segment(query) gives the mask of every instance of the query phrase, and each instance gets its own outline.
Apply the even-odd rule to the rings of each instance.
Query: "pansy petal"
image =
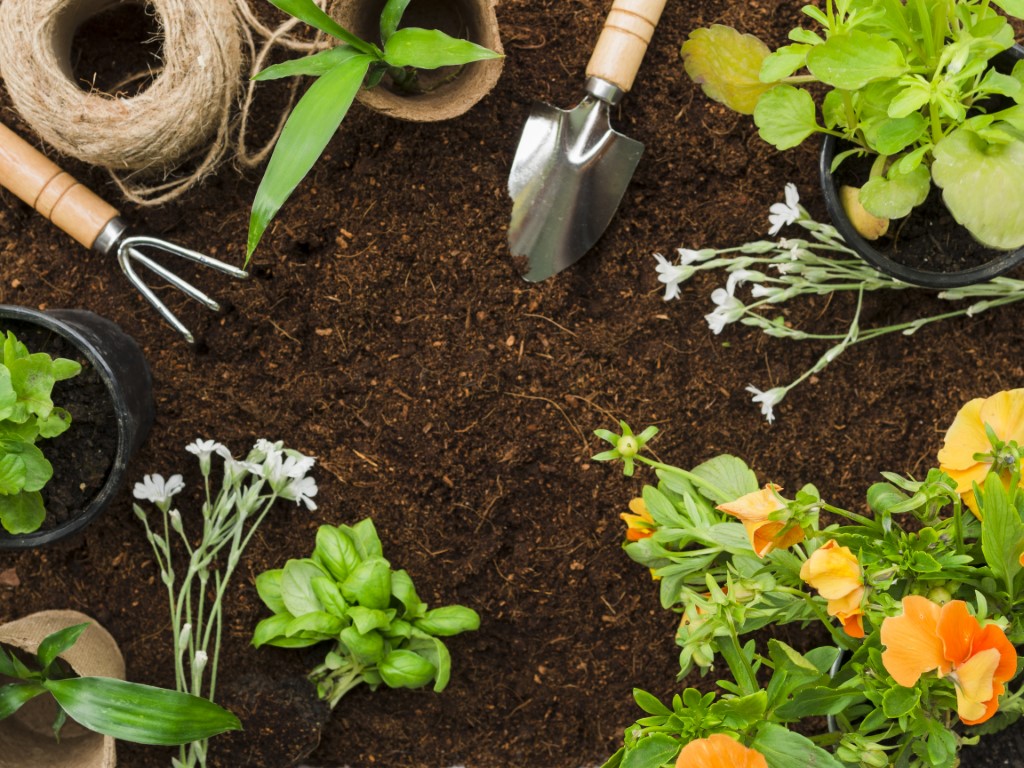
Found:
[[[863,626],[863,614],[857,614],[845,618],[841,620],[844,631],[852,638],[861,639],[865,637],[865,632]]]
[[[1001,683],[1011,680],[1016,673],[1018,657],[1016,650],[1001,628],[994,624],[986,624],[975,637],[972,648],[972,653],[978,653],[988,649],[996,649],[1000,655],[1000,660],[994,675],[996,681]]]
[[[1000,440],[1024,442],[1024,389],[1015,389],[1000,392],[988,398],[983,402],[980,412],[981,425],[987,424],[991,426]],[[986,436],[986,444],[990,446]]]
[[[678,756],[676,764],[677,768],[769,768],[764,756],[755,750],[745,746],[726,734],[713,734],[707,738],[693,740],[684,747]]]
[[[785,508],[785,504],[775,495],[781,489],[778,485],[768,484],[761,490],[749,493],[732,501],[719,505],[717,509],[737,517],[742,523],[766,521],[771,513]]]
[[[942,467],[943,471],[947,473],[957,484],[957,492],[966,498],[966,494],[970,494],[973,501],[973,484],[976,483],[980,486],[984,484],[985,479],[991,468],[991,464],[977,462],[972,465],[964,469],[952,469],[948,467]],[[975,512],[977,508],[972,508]]]
[[[942,605],[936,627],[936,631],[943,644],[943,656],[955,667],[959,667],[968,661],[972,654],[972,647],[975,637],[981,630],[978,620],[969,613],[965,602],[961,600],[954,600]]]
[[[985,704],[998,696],[995,690],[996,686],[994,675],[1000,661],[1000,654],[996,649],[990,648],[976,654],[956,670],[957,709],[962,719],[977,722],[985,714],[986,708]]]
[[[1004,687],[998,684],[994,690],[992,698],[985,702],[981,702],[980,708],[983,712],[977,717],[972,717],[966,716],[964,711],[960,709],[961,697],[960,690],[957,691],[958,705],[958,714],[962,722],[966,725],[970,726],[979,724],[991,718],[997,712],[999,705],[999,696],[1003,693]],[[978,706],[967,705],[973,712],[978,711]]]
[[[943,643],[935,631],[941,608],[926,598],[914,595],[903,598],[903,615],[890,617],[882,621],[880,640],[887,648],[882,654],[883,665],[897,683],[906,687],[914,686],[922,674],[938,669],[942,675],[948,673],[950,666],[943,656]]]
[[[943,470],[954,469],[966,469],[977,463],[973,456],[979,452],[984,453],[991,450],[991,445],[986,434],[981,417],[982,407],[985,401],[983,398],[977,398],[968,402],[960,409],[946,433],[944,443],[938,454],[938,460]]]

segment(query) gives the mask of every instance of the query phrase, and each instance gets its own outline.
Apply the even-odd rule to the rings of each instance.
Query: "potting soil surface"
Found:
[[[520,130],[535,100],[570,108],[582,97],[585,66],[609,5],[602,0],[503,0],[497,8],[507,59],[495,91],[464,116],[441,124],[406,124],[356,106],[265,236],[246,282],[170,264],[225,304],[222,314],[210,313],[166,286],[156,291],[198,336],[194,348],[182,342],[123,278],[114,259],[84,250],[7,192],[0,192],[0,304],[86,308],[116,321],[140,342],[153,369],[157,418],[149,440],[130,467],[132,483],[149,473],[184,474],[189,488],[175,501],[191,531],[199,515],[199,473],[184,445],[199,437],[223,441],[238,457],[262,436],[316,456],[317,510],[284,503],[268,518],[246,553],[227,600],[217,699],[241,717],[246,732],[213,739],[211,764],[222,767],[373,766],[576,768],[600,763],[621,744],[623,729],[641,715],[630,694],[638,687],[665,699],[689,685],[712,691],[713,678],[677,680],[676,614],[661,608],[651,575],[624,555],[621,513],[653,476],[642,468],[633,479],[588,457],[605,448],[591,431],[625,421],[661,427],[652,449],[661,460],[690,467],[722,452],[744,457],[761,479],[792,490],[811,482],[832,502],[861,510],[865,491],[885,470],[922,476],[934,462],[944,431],[964,401],[1021,385],[1023,324],[1017,307],[927,327],[913,335],[858,345],[788,395],[768,425],[744,388],[788,384],[826,351],[819,342],[783,343],[736,324],[713,336],[703,319],[720,276],[701,276],[666,304],[652,253],[739,244],[765,236],[768,208],[793,181],[811,213],[823,220],[815,143],[781,154],[760,141],[752,121],[709,101],[683,73],[678,48],[695,26],[724,22],[781,46],[803,1],[668,3],[634,88],[612,115],[615,126],[647,149],[606,236],[579,264],[540,284],[525,283],[505,244],[511,203],[504,189]],[[329,715],[303,677],[327,650],[253,649],[253,626],[268,614],[252,586],[255,575],[311,553],[318,525],[354,522],[372,516],[392,565],[406,569],[431,607],[460,603],[480,612],[481,629],[449,639],[453,675],[446,691],[355,688]],[[170,625],[164,589],[132,504],[130,485],[82,537],[44,550],[0,556],[0,618],[44,608],[75,608],[96,617],[120,641],[131,680],[173,686]],[[228,165],[183,198],[154,209],[127,204],[103,171],[69,159],[54,159],[120,209],[136,227],[241,265],[250,207],[262,169],[243,173]],[[939,311],[947,305],[924,291],[868,296],[861,324],[885,324]],[[795,328],[842,333],[855,308],[849,297],[825,297],[778,310]],[[287,84],[270,83],[257,95],[252,141],[269,136],[286,100]],[[132,768],[168,765],[168,749],[120,744],[120,764]],[[35,143],[39,142],[0,89],[1,120]],[[99,63],[111,58],[113,43],[98,32],[81,42]],[[806,632],[780,635],[806,646]]]

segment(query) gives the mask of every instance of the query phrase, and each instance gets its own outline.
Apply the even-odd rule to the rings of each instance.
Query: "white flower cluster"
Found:
[[[681,285],[701,271],[724,270],[728,275],[725,286],[716,288],[709,295],[715,309],[703,317],[714,334],[721,334],[727,325],[738,322],[759,328],[765,335],[793,340],[811,339],[832,342],[832,346],[820,356],[817,362],[792,383],[763,391],[750,385],[747,389],[769,423],[774,420],[774,408],[791,389],[832,362],[851,345],[894,332],[910,335],[931,322],[958,316],[972,316],[992,308],[1024,299],[1024,281],[1000,277],[987,282],[939,293],[942,300],[971,302],[967,307],[890,326],[866,329],[858,327],[864,293],[881,290],[904,290],[912,287],[878,272],[847,246],[833,226],[814,221],[800,204],[796,186],[788,182],[784,191],[784,201],[770,205],[768,236],[775,237],[784,227],[795,225],[809,233],[809,238],[782,238],[777,241],[761,240],[726,249],[678,249],[676,263],[654,253],[658,280],[665,285],[665,301],[681,297]],[[798,296],[826,295],[841,291],[857,292],[856,312],[845,333],[813,333],[790,327],[778,317],[771,319],[758,311],[781,304]],[[750,284],[750,303],[746,303],[736,293],[744,284]]]

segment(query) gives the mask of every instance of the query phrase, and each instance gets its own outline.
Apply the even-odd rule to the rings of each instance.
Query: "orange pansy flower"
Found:
[[[923,674],[936,670],[939,677],[949,677],[955,685],[958,715],[967,726],[987,721],[998,710],[998,699],[1017,669],[1017,655],[1002,629],[994,624],[981,625],[968,611],[964,601],[956,600],[940,605],[920,596],[909,596],[903,599],[903,615],[884,619],[881,629],[881,643],[887,647],[881,656],[885,668],[897,683],[906,687],[914,686]]]
[[[862,601],[865,593],[862,569],[856,557],[848,547],[841,546],[834,540],[830,540],[814,552],[802,566],[800,573],[801,579],[817,590],[828,602],[827,610],[829,615],[837,617],[843,625],[845,631],[852,637],[864,638]]]
[[[650,537],[654,532],[655,524],[642,498],[637,497],[631,500],[628,507],[634,514],[621,513],[619,517],[627,523],[626,539],[630,541],[638,541],[643,538]]]
[[[778,498],[777,493],[782,488],[773,484],[768,484],[762,490],[749,493],[733,501],[719,505],[717,509],[737,517],[744,526],[750,539],[752,548],[757,556],[762,558],[776,548],[786,548],[804,540],[804,531],[798,526],[788,526],[787,522],[768,519],[772,513],[786,509],[785,503]]]
[[[676,762],[676,768],[768,768],[766,758],[754,749],[747,747],[725,734],[714,734],[706,738],[691,741],[681,751]]]
[[[974,457],[978,454],[991,454],[992,446],[985,429],[986,424],[991,427],[998,439],[1004,442],[1015,441],[1024,445],[1024,389],[1015,389],[1000,392],[988,398],[978,398],[970,401],[961,408],[947,431],[942,449],[938,453],[940,468],[957,482],[957,490],[969,508],[977,515],[978,506],[972,490],[973,482],[982,485],[991,467],[991,461],[979,461]]]

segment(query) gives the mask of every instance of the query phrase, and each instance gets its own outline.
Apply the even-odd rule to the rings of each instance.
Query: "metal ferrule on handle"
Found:
[[[589,78],[596,78],[616,87],[622,92],[628,92],[632,86],[667,0],[615,0],[587,67],[586,73]]]

